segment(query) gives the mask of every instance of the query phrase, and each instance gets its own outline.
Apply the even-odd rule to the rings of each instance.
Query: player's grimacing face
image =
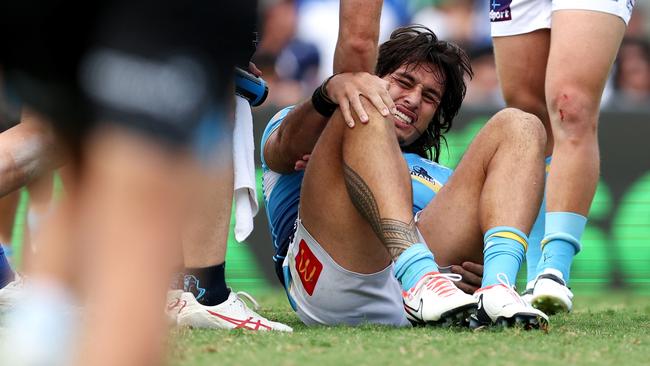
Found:
[[[389,82],[389,93],[397,107],[397,113],[391,116],[395,126],[396,135],[401,146],[405,146],[414,142],[427,128],[437,110],[445,88],[443,74],[433,64],[418,64],[414,65],[403,65],[394,72],[383,77],[383,79]]]

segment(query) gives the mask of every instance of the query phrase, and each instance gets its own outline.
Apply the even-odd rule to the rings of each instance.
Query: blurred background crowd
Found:
[[[338,0],[272,0],[262,16],[261,41],[254,60],[268,82],[271,91],[267,105],[282,106],[295,103],[310,95],[321,82],[332,73],[332,61],[338,26]],[[385,0],[383,8],[381,23],[380,43],[388,38],[392,29],[399,26],[413,23],[425,25],[435,31],[442,39],[454,41],[465,49],[471,57],[475,76],[469,87],[465,107],[501,107],[505,105],[499,91],[491,43],[489,17],[489,0]],[[604,109],[621,110],[641,110],[650,111],[650,0],[637,0],[624,40],[620,49],[614,70],[604,92],[602,104]]]

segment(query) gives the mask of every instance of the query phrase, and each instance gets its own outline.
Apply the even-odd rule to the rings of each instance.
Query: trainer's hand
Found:
[[[369,119],[367,114],[361,103],[361,96],[367,98],[384,117],[396,112],[395,105],[388,92],[389,83],[375,75],[364,72],[346,73],[338,74],[331,78],[326,87],[327,94],[332,100],[338,104],[346,123],[350,127],[354,127],[355,121],[352,115],[352,111],[354,111],[362,123],[367,123]]]
[[[258,77],[261,77],[262,73],[262,71],[257,67],[255,63],[251,62],[249,62],[249,72]]]
[[[451,272],[458,274],[462,276],[462,280],[455,282],[458,288],[467,293],[472,294],[481,287],[481,283],[483,274],[483,265],[471,262],[463,262],[462,265],[451,265]]]

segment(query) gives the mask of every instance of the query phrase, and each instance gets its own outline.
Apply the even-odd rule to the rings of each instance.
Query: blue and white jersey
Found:
[[[279,127],[283,120],[294,107],[290,106],[280,111],[272,117],[263,134],[261,142],[261,158],[263,174],[262,190],[272,238],[275,249],[274,261],[276,262],[276,270],[281,278],[281,266],[294,233],[294,226],[298,213],[301,185],[304,174],[304,171],[287,174],[280,174],[269,169],[264,158],[264,146],[270,135]],[[413,212],[416,213],[423,209],[435,196],[440,189],[448,180],[452,173],[452,170],[441,165],[412,153],[402,153],[407,163],[411,176],[413,195]]]
[[[413,210],[414,214],[424,209],[428,203],[432,200],[445,183],[446,184],[453,172],[452,170],[435,162],[412,153],[402,153],[407,163],[411,177],[413,196]]]
[[[301,171],[289,174],[281,174],[270,170],[266,164],[264,156],[264,147],[269,137],[280,125],[285,117],[295,106],[291,106],[281,110],[272,117],[264,131],[261,141],[261,158],[263,175],[262,178],[262,191],[265,202],[265,206],[272,238],[276,253],[273,258],[275,262],[281,265],[288,248],[294,229],[294,224],[298,214],[301,184],[303,179],[304,171]]]

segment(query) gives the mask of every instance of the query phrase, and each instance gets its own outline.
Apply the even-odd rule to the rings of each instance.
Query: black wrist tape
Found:
[[[336,109],[338,108],[338,104],[337,104],[329,98],[326,92],[326,86],[330,79],[336,75],[336,73],[328,78],[325,82],[318,87],[314,92],[311,100],[314,107],[317,112],[325,117],[331,117]]]

